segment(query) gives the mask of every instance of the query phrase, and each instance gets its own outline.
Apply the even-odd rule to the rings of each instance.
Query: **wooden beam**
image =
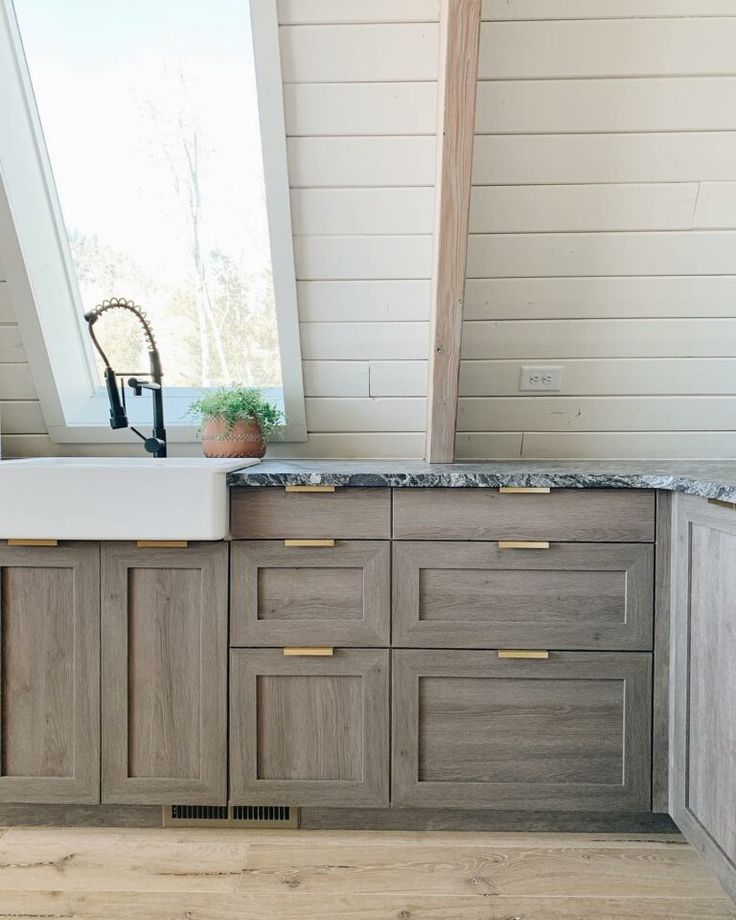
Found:
[[[481,0],[441,0],[440,41],[440,70],[438,88],[438,117],[435,230],[428,393],[427,460],[432,463],[453,462],[454,454],[463,305],[466,269],[475,121],[481,12]]]

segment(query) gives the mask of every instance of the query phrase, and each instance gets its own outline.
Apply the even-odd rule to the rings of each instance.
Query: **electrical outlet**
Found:
[[[562,387],[563,366],[521,366],[519,389],[523,391],[560,391]]]

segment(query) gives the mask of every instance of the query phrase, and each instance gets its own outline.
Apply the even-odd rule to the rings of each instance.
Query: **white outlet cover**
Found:
[[[533,365],[533,366],[521,366],[519,387],[519,391],[536,391],[559,392],[562,388],[563,366]]]

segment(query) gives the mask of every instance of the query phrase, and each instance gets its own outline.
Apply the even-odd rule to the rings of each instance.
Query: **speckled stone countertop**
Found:
[[[273,460],[229,474],[228,483],[234,487],[258,487],[323,484],[344,487],[394,487],[403,488],[452,487],[475,488],[509,486],[568,488],[630,488],[667,490],[736,502],[736,461],[669,461],[629,460],[593,461],[532,461],[478,462],[432,465],[419,461],[364,460],[360,461],[300,461]]]

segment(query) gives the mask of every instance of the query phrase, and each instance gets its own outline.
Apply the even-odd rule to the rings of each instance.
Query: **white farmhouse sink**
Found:
[[[228,534],[229,500],[226,478],[228,472],[256,464],[258,460],[115,458],[37,458],[39,459],[0,461],[0,539],[156,540],[221,540]]]

